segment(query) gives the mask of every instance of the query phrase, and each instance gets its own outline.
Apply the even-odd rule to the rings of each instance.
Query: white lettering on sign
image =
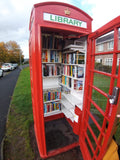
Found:
[[[65,17],[58,15],[51,14],[47,13],[43,13],[43,20],[54,22],[66,24],[75,26],[85,28],[87,28],[87,23],[83,21],[78,20],[66,17]]]

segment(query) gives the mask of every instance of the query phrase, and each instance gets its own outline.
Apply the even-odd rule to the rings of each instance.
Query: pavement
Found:
[[[0,79],[0,160],[2,160],[2,155],[1,151],[2,145],[2,141],[4,137],[5,133],[6,124],[7,116],[9,108],[10,103],[14,89],[20,72],[20,69],[18,68],[12,71],[8,74],[5,73],[3,77],[1,78]]]

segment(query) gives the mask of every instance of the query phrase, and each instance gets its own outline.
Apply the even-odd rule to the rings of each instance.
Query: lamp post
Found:
[[[19,55],[20,55],[20,68],[22,71],[21,60],[21,51]]]
[[[20,70],[22,70],[21,59],[22,59],[21,56],[22,54],[19,47],[15,49],[17,50],[15,51],[19,52],[19,66]]]

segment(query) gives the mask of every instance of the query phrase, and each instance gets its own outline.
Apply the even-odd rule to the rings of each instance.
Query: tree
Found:
[[[24,56],[22,54],[22,49],[21,51],[19,44],[18,46],[17,42],[13,41],[10,41],[6,43],[6,47],[8,54],[9,58],[9,62],[14,63],[20,63],[20,59],[21,61],[22,63],[24,59]]]
[[[2,63],[3,61],[3,63],[8,61],[9,59],[8,50],[7,52],[6,44],[4,42],[0,42],[0,62]]]

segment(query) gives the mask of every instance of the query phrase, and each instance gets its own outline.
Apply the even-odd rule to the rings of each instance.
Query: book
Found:
[[[74,80],[74,89],[77,90],[82,90],[83,88],[83,81],[79,80]]]
[[[61,61],[62,59],[61,53],[62,54],[60,50],[59,52],[59,63],[63,62]]]
[[[77,54],[73,53],[73,63],[71,64],[75,64],[76,60],[76,55]]]
[[[53,35],[50,35],[50,49],[53,49]]]
[[[73,75],[73,69],[71,64],[71,69],[70,72],[71,70],[70,74],[72,78]]]
[[[61,99],[61,90],[59,89],[51,89],[51,90],[43,92],[43,98],[44,102],[48,103],[47,102],[47,101],[56,100],[57,99]]]
[[[71,78],[69,78],[69,87],[71,88],[72,87]]]
[[[84,77],[84,68],[83,67],[79,67],[78,65],[77,70],[77,77],[80,78]]]
[[[44,113],[47,113],[47,104],[44,104]]]

